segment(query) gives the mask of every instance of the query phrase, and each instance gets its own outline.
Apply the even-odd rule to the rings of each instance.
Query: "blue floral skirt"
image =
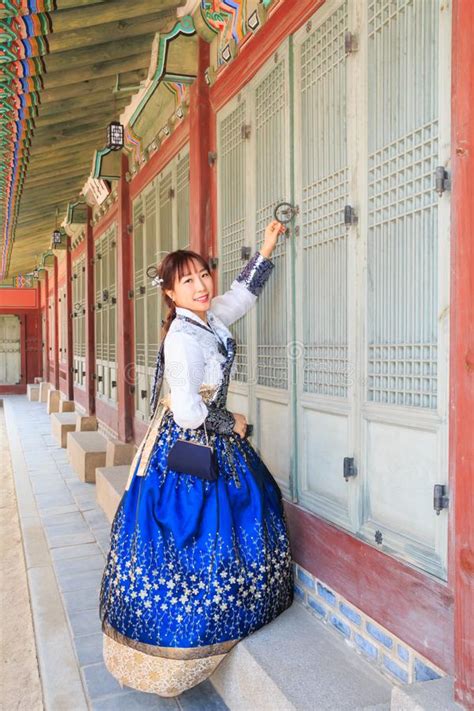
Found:
[[[124,685],[165,696],[174,696],[207,678],[235,644],[271,621],[291,605],[293,598],[293,573],[290,548],[281,493],[277,483],[249,441],[237,435],[210,434],[209,439],[215,449],[219,473],[218,480],[211,482],[167,468],[167,454],[177,437],[196,438],[196,430],[181,429],[175,422],[170,411],[162,419],[144,476],[134,476],[119,505],[111,527],[111,543],[100,589],[100,615],[104,637],[104,660],[110,672]]]

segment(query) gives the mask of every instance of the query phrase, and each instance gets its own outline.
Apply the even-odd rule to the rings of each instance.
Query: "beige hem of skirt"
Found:
[[[167,697],[175,696],[207,679],[224,659],[238,640],[200,648],[180,648],[155,647],[138,643],[131,645],[127,644],[134,641],[120,635],[115,631],[114,637],[121,636],[124,642],[119,642],[107,633],[103,633],[103,656],[106,667],[122,686],[126,686],[141,691]],[[153,649],[153,655],[141,650],[148,647]]]

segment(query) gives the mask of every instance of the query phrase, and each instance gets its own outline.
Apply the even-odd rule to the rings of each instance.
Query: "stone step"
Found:
[[[131,464],[136,452],[136,446],[132,443],[126,443],[116,439],[109,439],[107,443],[106,462],[106,467],[113,467]]]
[[[210,677],[211,682],[231,711],[247,711],[252,708],[261,711],[358,711],[390,708],[392,684],[384,677],[341,638],[295,601],[291,607],[271,622],[237,644]]]
[[[124,492],[130,469],[130,465],[119,465],[121,466],[103,467],[96,469],[96,496],[98,504],[102,508],[111,524]]]
[[[48,390],[46,404],[48,415],[59,411],[62,394],[61,394],[60,390],[56,390],[52,388]]]
[[[95,415],[84,415],[76,414],[76,430],[81,432],[88,431],[96,431],[98,427],[97,419]]]
[[[64,400],[66,399],[61,399],[60,403],[59,404],[59,411],[62,412],[74,412],[75,410],[75,405],[74,401]]]
[[[56,412],[51,414],[50,418],[52,434],[56,439],[62,448],[66,448],[67,444],[67,434],[76,430],[76,414],[73,412]]]
[[[107,439],[98,432],[88,431],[75,432],[67,432],[67,450],[70,463],[76,473],[81,481],[95,484],[96,468],[105,466]]]
[[[39,386],[40,387],[39,392],[39,401],[42,402],[46,403],[49,390],[52,388],[52,384],[42,381]]]
[[[39,401],[40,391],[40,385],[38,384],[28,384],[27,387],[27,396],[29,401]]]
[[[454,686],[452,677],[444,677],[440,679],[419,682],[394,688],[392,692],[391,705],[391,711],[462,711],[462,707],[454,701]]]

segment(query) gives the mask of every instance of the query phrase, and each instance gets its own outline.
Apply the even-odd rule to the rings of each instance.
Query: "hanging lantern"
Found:
[[[120,122],[114,121],[107,126],[107,147],[111,150],[121,150],[124,145],[124,127]]]
[[[56,246],[61,245],[62,235],[61,231],[59,229],[55,229],[52,234],[52,242],[53,246]]]

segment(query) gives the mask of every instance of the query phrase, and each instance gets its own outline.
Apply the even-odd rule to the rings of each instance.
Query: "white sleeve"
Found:
[[[223,294],[215,297],[211,300],[210,309],[227,327],[247,313],[254,304],[275,265],[269,258],[263,256],[257,250],[230,286],[230,289]]]
[[[164,357],[165,361],[164,374],[169,385],[170,389],[171,408],[175,422],[182,428],[197,428],[203,423],[208,413],[208,409],[199,391],[200,387],[203,382],[204,370],[205,365],[203,352],[194,338],[186,333],[177,331],[166,335],[164,346]]]

